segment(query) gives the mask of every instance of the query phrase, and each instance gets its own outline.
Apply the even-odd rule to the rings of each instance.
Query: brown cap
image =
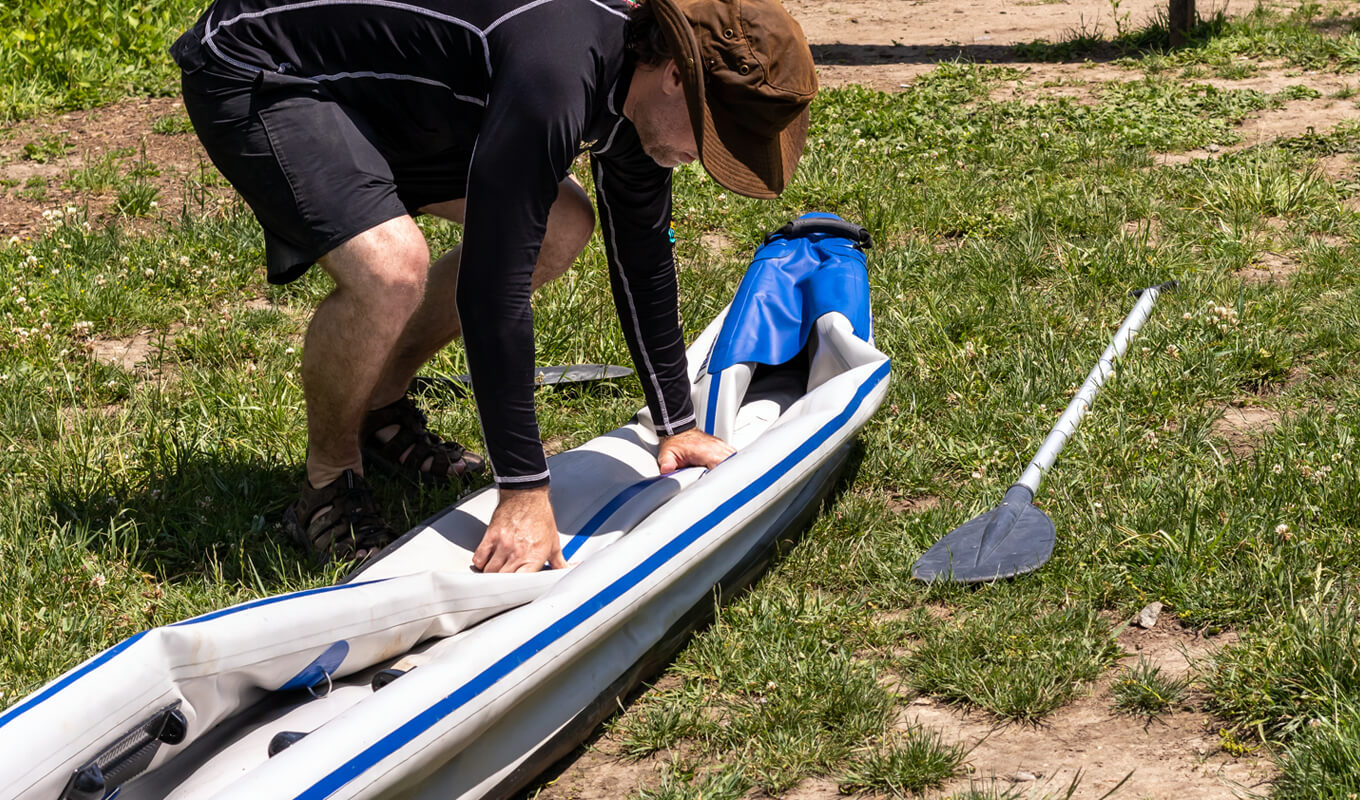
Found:
[[[680,73],[702,164],[718,184],[743,195],[760,198],[775,198],[791,179],[806,142],[809,120],[808,107],[818,88],[811,52],[800,26],[776,0],[649,0]]]

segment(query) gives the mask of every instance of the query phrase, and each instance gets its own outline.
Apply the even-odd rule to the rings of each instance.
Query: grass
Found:
[[[172,93],[177,87],[178,71],[165,53],[179,33],[191,26],[204,5],[194,0],[24,0],[0,5],[0,121],[11,122],[45,112],[89,107],[130,96]]]
[[[898,730],[901,708],[918,692],[1009,720],[1040,721],[1084,693],[1118,661],[1117,624],[1154,599],[1205,635],[1232,628],[1238,637],[1196,683],[1237,747],[1280,753],[1279,797],[1346,796],[1354,787],[1360,731],[1352,585],[1360,571],[1356,407],[1360,336],[1356,182],[1332,179],[1319,159],[1360,152],[1358,129],[1342,126],[1179,166],[1159,166],[1154,154],[1232,145],[1246,116],[1312,96],[1305,83],[1272,93],[1198,83],[1179,71],[1249,73],[1237,58],[1349,73],[1349,18],[1307,7],[1209,23],[1194,48],[1157,50],[1155,32],[1126,30],[1129,80],[1092,86],[1091,99],[992,99],[1019,71],[1001,66],[943,63],[898,95],[853,88],[824,91],[815,105],[808,152],[791,187],[778,202],[752,202],[721,191],[697,168],[677,170],[675,216],[684,326],[691,336],[725,305],[762,233],[809,209],[833,211],[869,227],[878,245],[870,256],[877,344],[894,358],[893,381],[882,411],[867,427],[843,485],[808,532],[753,592],[732,602],[676,659],[665,682],[610,723],[624,755],[667,765],[637,798],[739,797],[753,790],[777,794],[814,775],[862,792],[905,795],[950,781],[968,756],[927,730]],[[61,209],[41,235],[0,246],[0,560],[0,704],[8,704],[85,658],[141,629],[261,595],[328,584],[339,572],[312,567],[282,534],[278,517],[299,479],[305,439],[298,369],[307,314],[329,289],[320,273],[285,288],[266,287],[259,230],[246,209],[156,208],[154,158],[131,151],[92,159],[55,181],[109,197],[134,224],[90,225],[82,209]],[[913,584],[910,564],[943,533],[995,504],[1032,454],[1130,306],[1128,289],[1176,277],[1183,289],[1165,296],[1036,498],[1060,531],[1054,561],[1021,581],[970,589]],[[186,6],[143,5],[129,51],[75,62],[49,40],[26,72],[0,47],[0,86],[13,116],[171,90],[171,72],[148,54],[194,17]],[[539,363],[628,363],[597,239],[571,273],[535,298]],[[585,391],[545,390],[537,396],[543,435],[573,445],[622,424],[642,403],[633,380]],[[1141,716],[1176,708],[1184,688],[1143,662],[1115,675],[1113,703]],[[1266,407],[1280,416],[1246,448],[1229,449],[1214,422],[1229,403]],[[378,494],[399,527],[412,524],[455,498],[378,481]],[[479,442],[476,416],[468,401],[449,397],[430,408],[437,431]],[[141,334],[152,348],[142,365],[95,359],[94,348]],[[1285,284],[1251,283],[1242,273],[1270,253],[1295,266]],[[422,219],[435,251],[457,242],[456,227]],[[187,178],[190,199],[221,184],[206,169]],[[463,372],[460,349],[439,354],[430,373]],[[710,251],[701,237],[720,231],[735,247]],[[35,155],[60,157],[53,139],[34,138]],[[183,132],[178,116],[155,121],[159,135]],[[1009,797],[999,789],[974,788],[955,797]],[[936,498],[912,511],[896,511],[901,498]],[[47,179],[6,193],[50,191]]]
[[[852,759],[850,766],[839,780],[839,787],[842,793],[869,792],[897,797],[906,797],[940,785],[959,770],[966,756],[963,747],[944,743],[939,733],[914,728],[894,734],[885,742],[877,743]]]
[[[1164,675],[1160,667],[1141,658],[1136,665],[1128,668],[1111,686],[1115,710],[1151,719],[1180,705],[1185,701],[1190,682],[1187,677],[1175,678]]]

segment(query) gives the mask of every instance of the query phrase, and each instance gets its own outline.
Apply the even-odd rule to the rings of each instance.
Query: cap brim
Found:
[[[716,116],[707,102],[699,47],[688,19],[673,0],[649,0],[673,54],[681,80],[702,164],[715,182],[727,189],[749,197],[767,199],[777,197],[791,179],[805,146],[809,124],[809,112],[806,107],[777,137],[768,138],[755,135],[736,120],[720,111]]]

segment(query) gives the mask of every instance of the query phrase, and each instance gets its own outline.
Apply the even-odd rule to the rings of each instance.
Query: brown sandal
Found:
[[[396,533],[384,520],[363,477],[347,469],[338,479],[318,489],[304,479],[299,499],[290,504],[284,513],[284,524],[291,537],[310,554],[319,565],[332,561],[364,561],[376,554],[397,537]]]
[[[361,450],[366,462],[388,473],[407,476],[429,486],[460,482],[468,475],[479,472],[484,468],[483,458],[469,452],[459,443],[445,440],[428,429],[426,416],[407,395],[393,403],[368,412],[361,429]],[[379,432],[395,426],[396,432],[385,442],[378,437]]]

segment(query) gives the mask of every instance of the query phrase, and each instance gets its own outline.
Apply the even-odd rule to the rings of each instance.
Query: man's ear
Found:
[[[663,91],[668,95],[672,95],[678,93],[683,93],[683,84],[680,72],[674,59],[671,59],[666,61],[662,67],[661,86]]]

